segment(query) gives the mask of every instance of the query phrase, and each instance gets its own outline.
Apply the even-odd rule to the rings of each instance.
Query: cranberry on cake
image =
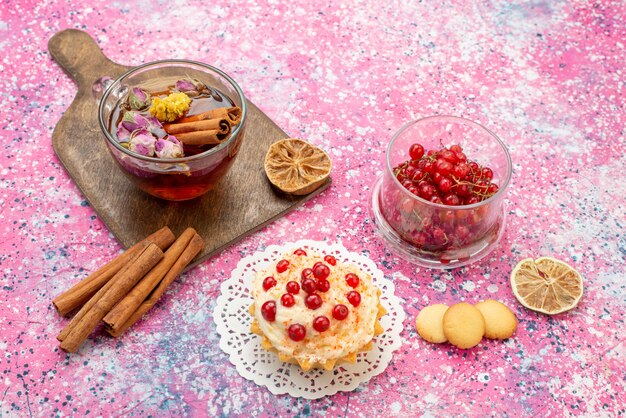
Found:
[[[270,264],[268,268],[256,274],[252,287],[253,304],[249,309],[254,318],[251,328],[252,332],[261,336],[263,348],[276,353],[281,361],[296,363],[305,371],[315,368],[330,370],[339,362],[356,362],[356,353],[371,350],[373,337],[384,332],[379,320],[386,312],[378,300],[381,292],[373,283],[372,277],[353,265],[344,264],[331,255],[319,254],[309,249],[298,248],[294,251],[283,254],[281,259]]]

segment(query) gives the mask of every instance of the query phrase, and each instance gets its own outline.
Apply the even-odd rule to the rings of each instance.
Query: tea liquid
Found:
[[[196,160],[174,164],[170,163],[148,162],[123,156],[118,163],[123,166],[123,171],[144,191],[154,196],[176,201],[188,200],[201,195],[214,188],[232,163],[240,142],[243,137],[243,131],[241,126],[237,138],[229,138],[230,144],[218,152]],[[225,94],[214,88],[210,88],[192,99],[190,107],[185,116],[192,116],[216,108],[236,106],[234,102]],[[112,136],[116,138],[117,127],[122,119],[124,111],[130,110],[124,97],[118,103],[111,115],[109,122],[109,130]],[[188,146],[183,144],[184,158],[205,152],[217,146],[216,145]],[[151,116],[148,110],[140,112],[143,116]],[[161,97],[168,96],[165,92]]]

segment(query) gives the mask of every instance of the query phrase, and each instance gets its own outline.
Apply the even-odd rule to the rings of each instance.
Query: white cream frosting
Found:
[[[293,357],[297,360],[322,363],[331,359],[339,359],[357,351],[371,341],[374,335],[374,328],[377,318],[379,301],[378,290],[373,284],[371,277],[353,265],[346,265],[337,260],[335,267],[323,261],[324,255],[317,254],[306,248],[307,256],[300,256],[289,253],[283,254],[283,259],[289,260],[289,268],[283,273],[276,272],[276,264],[279,260],[272,262],[267,269],[256,274],[252,288],[252,295],[255,301],[255,317],[262,332],[276,350],[285,355]],[[302,289],[294,296],[295,304],[291,307],[284,307],[280,300],[282,295],[286,293],[286,285],[290,280],[301,284],[301,273],[304,268],[311,268],[318,261],[324,262],[330,269],[329,281],[331,285],[327,292],[316,292],[322,299],[323,305],[314,311],[305,306],[304,299],[308,294]],[[306,338],[302,341],[297,342],[290,339],[287,330],[290,325],[296,323],[306,327]],[[263,318],[261,308],[264,303],[271,300],[276,302],[276,320],[270,323]],[[329,329],[321,333],[315,330],[312,325],[314,318],[323,315],[331,321]],[[332,315],[333,307],[338,304],[344,304],[349,310],[347,318],[343,320],[334,319]],[[351,306],[345,295],[354,289],[361,294],[361,301],[358,307]],[[359,284],[355,289],[347,285],[345,275],[351,272],[359,277]],[[271,275],[278,283],[267,291],[263,288],[263,280]]]

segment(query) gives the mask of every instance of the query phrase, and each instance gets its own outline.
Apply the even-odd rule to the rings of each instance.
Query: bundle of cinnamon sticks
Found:
[[[164,130],[169,134],[174,136],[181,142],[186,145],[198,146],[219,144],[227,138],[230,133],[233,126],[239,124],[242,114],[241,108],[237,107],[223,107],[214,109],[195,115],[182,118],[173,123],[163,125]]]
[[[61,342],[60,348],[67,352],[75,352],[92,331],[103,321],[107,332],[116,338],[141,318],[159,299],[167,288],[204,247],[204,241],[193,228],[188,228],[176,239],[171,230],[166,226],[142,240],[74,286],[54,299],[52,303],[62,316],[82,307],[56,338]]]

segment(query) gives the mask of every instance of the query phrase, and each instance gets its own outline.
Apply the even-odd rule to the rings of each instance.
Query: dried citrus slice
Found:
[[[522,260],[516,265],[511,274],[511,284],[514,295],[521,304],[529,309],[551,315],[557,314],[572,309],[577,305],[583,294],[583,279],[580,273],[564,262],[550,257],[542,257],[535,260],[529,258]]]
[[[271,183],[283,192],[296,195],[304,195],[310,193],[325,183],[331,171],[331,161],[328,155],[321,149],[303,140],[290,138],[277,141],[271,145],[266,154],[264,165],[267,176]]]

